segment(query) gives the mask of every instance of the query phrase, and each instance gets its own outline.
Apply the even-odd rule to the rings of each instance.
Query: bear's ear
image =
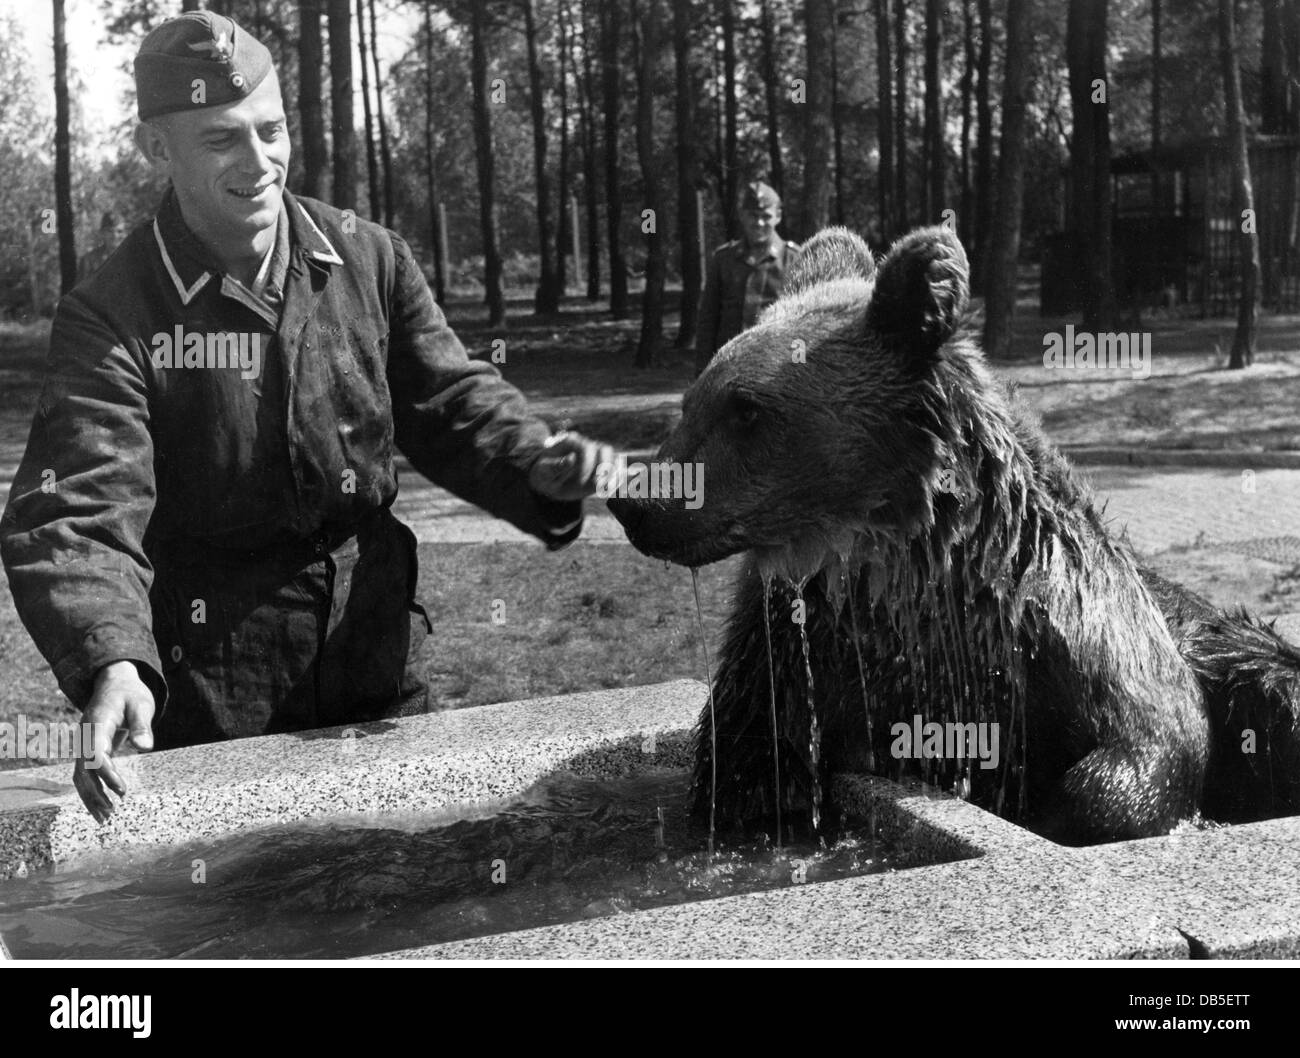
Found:
[[[933,353],[954,333],[967,307],[969,291],[969,268],[965,252],[955,234],[945,227],[932,227],[913,232],[896,242],[880,267],[868,313],[868,326],[887,342],[926,354]]]
[[[870,279],[875,271],[875,261],[871,250],[861,238],[847,228],[831,227],[822,230],[805,243],[797,259],[788,272],[783,287],[783,295],[796,294],[820,282],[844,278],[857,278]]]

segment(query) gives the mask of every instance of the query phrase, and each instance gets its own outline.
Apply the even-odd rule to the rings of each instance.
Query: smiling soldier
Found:
[[[65,693],[96,726],[97,768],[78,761],[73,781],[91,813],[102,822],[114,808],[103,787],[126,793],[110,755],[116,736],[144,750],[368,720],[424,710],[426,692],[413,658],[429,627],[416,598],[416,539],[388,510],[397,493],[396,450],[433,481],[558,549],[580,534],[583,497],[594,493],[597,463],[613,461],[613,451],[572,433],[553,436],[490,364],[469,360],[435,303],[407,244],[393,232],[284,189],[291,145],[279,86],[268,49],[227,18],[199,11],[162,23],[145,38],[135,62],[140,150],[171,184],[154,221],[133,231],[102,269],[60,301],[53,326],[47,379],[0,529],[0,545],[18,611]]]

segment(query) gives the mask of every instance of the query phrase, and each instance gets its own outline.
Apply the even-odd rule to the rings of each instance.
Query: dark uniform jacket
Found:
[[[84,708],[97,670],[113,660],[135,660],[164,714],[154,723],[158,747],[381,717],[420,706],[424,689],[407,669],[408,652],[428,630],[416,599],[415,537],[387,511],[397,494],[396,449],[430,480],[558,548],[578,535],[582,505],[553,502],[530,491],[526,474],[550,432],[489,363],[470,360],[437,307],[407,244],[392,232],[310,199],[283,196],[290,237],[283,291],[276,311],[218,269],[186,226],[171,192],[154,222],[134,231],[102,269],[60,301],[54,321],[45,385],[0,529],[0,548],[18,612],[69,699]]]
[[[801,251],[799,244],[774,237],[768,256],[754,265],[749,264],[747,246],[743,239],[725,243],[715,251],[709,263],[700,305],[696,357],[696,374],[701,373],[719,349],[753,323],[757,313],[780,296],[787,271]],[[754,290],[750,290],[750,277],[756,272]]]

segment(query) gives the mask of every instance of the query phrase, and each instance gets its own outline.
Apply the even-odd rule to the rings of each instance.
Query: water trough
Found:
[[[799,884],[647,910],[604,914],[578,921],[384,953],[385,958],[941,959],[1300,958],[1300,817],[1084,849],[1061,848],[962,801],[863,776],[836,778],[836,801],[905,853],[909,869]],[[706,698],[702,683],[681,682],[482,707],[296,735],[271,736],[135,757],[126,762],[134,791],[107,826],[96,826],[70,787],[70,764],[0,773],[0,880],[0,914],[28,878],[118,850],[168,846],[293,824],[410,813],[454,813],[478,802],[504,802],[558,771],[605,778],[686,764],[689,730]]]

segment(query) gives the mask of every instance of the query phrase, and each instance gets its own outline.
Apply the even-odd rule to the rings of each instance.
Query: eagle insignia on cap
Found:
[[[213,41],[206,41],[188,44],[189,49],[196,51],[207,51],[210,58],[219,61],[227,61],[231,55],[231,48],[227,32],[223,32]]]

